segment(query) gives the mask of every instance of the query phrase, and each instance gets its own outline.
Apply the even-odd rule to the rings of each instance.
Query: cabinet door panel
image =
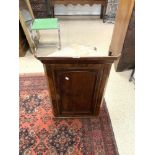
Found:
[[[53,64],[53,60],[51,64],[47,61],[45,62],[48,63],[44,65],[45,71],[47,78],[49,87],[50,97],[52,105],[54,116],[59,117],[83,117],[96,116],[99,114],[101,103],[103,103],[105,90],[111,67],[111,63],[95,64],[82,64],[84,63],[78,64]]]
[[[94,96],[97,78],[98,73],[97,70],[56,70],[55,69],[54,74],[56,81],[56,90],[59,97],[59,106],[60,112],[61,114],[74,113],[72,114],[81,113],[89,114],[93,113],[94,106],[93,102],[95,102],[94,100]]]

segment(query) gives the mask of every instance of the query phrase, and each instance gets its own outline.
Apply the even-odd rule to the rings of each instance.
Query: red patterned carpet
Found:
[[[29,75],[25,76],[20,76],[20,118],[19,149],[19,154],[22,155],[118,155],[118,153],[112,128],[111,123],[107,109],[105,104],[101,109],[99,117],[95,118],[90,118],[62,119],[53,117],[51,104],[49,98],[46,79],[43,75]]]

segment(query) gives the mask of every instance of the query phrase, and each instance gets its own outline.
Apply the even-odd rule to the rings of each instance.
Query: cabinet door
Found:
[[[96,99],[98,90],[99,89],[99,85],[101,70],[97,69],[54,69],[53,73],[54,75],[54,79],[56,94],[58,102],[58,106],[60,115],[66,116],[69,115],[93,115],[96,103]]]

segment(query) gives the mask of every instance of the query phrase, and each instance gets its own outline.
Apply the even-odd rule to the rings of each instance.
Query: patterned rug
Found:
[[[118,155],[117,147],[115,141],[110,119],[106,106],[101,107],[100,114],[97,118],[78,118],[72,119],[66,118],[62,119],[53,117],[52,108],[49,98],[47,83],[46,79],[44,75],[33,75],[24,75],[20,76],[20,117],[19,150],[19,155]]]

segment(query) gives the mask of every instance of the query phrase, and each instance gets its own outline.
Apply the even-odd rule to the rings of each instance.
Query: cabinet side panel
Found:
[[[101,79],[99,83],[98,93],[96,97],[97,97],[97,103],[94,109],[94,115],[98,115],[100,110],[100,107],[104,100],[104,96],[106,88],[106,87],[108,80],[110,72],[111,66],[113,64],[104,64],[103,68],[102,69]]]
[[[47,64],[44,64],[44,68],[48,82],[49,89],[50,99],[52,104],[53,112],[54,116],[59,116],[59,112],[58,101],[56,94],[55,86],[53,81],[55,81],[53,79],[52,70],[51,66]]]

